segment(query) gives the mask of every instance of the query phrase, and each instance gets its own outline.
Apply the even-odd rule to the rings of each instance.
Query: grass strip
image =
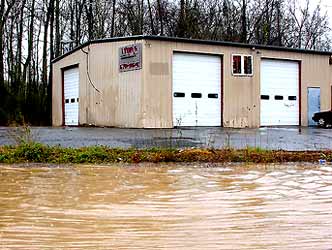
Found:
[[[38,143],[33,142],[29,143],[22,143],[16,146],[0,146],[0,163],[12,164],[13,163],[56,163],[60,164],[77,163],[83,163],[96,164],[121,162],[128,163],[151,162],[157,163],[162,162],[221,162],[269,163],[300,162],[317,162],[320,160],[332,161],[332,151],[294,151],[272,150],[267,150],[259,148],[248,148],[239,150],[227,148],[223,149],[172,149],[162,148],[140,149],[129,148],[131,149],[110,148],[103,146],[99,146],[76,148],[65,148],[58,146],[49,146]]]

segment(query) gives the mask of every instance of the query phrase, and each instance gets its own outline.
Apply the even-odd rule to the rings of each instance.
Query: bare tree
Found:
[[[11,10],[13,8],[17,1],[13,0],[9,1],[10,0],[1,0],[0,3],[0,85],[4,84],[4,30],[5,24],[7,20]]]

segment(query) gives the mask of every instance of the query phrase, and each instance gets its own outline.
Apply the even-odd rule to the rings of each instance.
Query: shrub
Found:
[[[22,159],[23,161],[36,162],[42,162],[47,160],[50,152],[50,148],[46,146],[39,143],[23,143],[18,146],[17,147],[15,151],[15,156]]]

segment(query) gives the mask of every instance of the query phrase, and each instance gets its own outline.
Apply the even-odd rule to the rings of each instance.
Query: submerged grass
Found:
[[[172,149],[162,148],[140,149],[127,149],[111,148],[103,146],[99,146],[76,148],[65,148],[58,146],[49,146],[34,142],[24,142],[14,146],[4,146],[0,147],[0,163],[56,163],[60,164],[73,163],[85,163],[94,164],[123,162],[128,163],[151,162],[157,163],[162,162],[234,162],[257,163],[272,163],[295,162],[316,162],[320,160],[332,161],[332,151],[295,151],[267,150],[260,148],[253,148],[249,147],[245,149],[239,150],[230,148],[222,149]]]

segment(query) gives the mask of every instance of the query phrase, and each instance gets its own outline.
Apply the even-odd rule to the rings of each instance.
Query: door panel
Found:
[[[290,61],[276,60],[262,59],[261,66],[261,114],[260,118],[261,122],[261,126],[295,125],[299,125],[299,66],[298,62]]]
[[[64,119],[65,117],[64,125],[69,126],[78,126],[79,124],[79,69],[80,68],[77,67],[70,69],[64,71],[64,105],[64,114],[65,112]]]
[[[308,126],[316,126],[317,124],[316,122],[312,120],[313,113],[320,112],[320,88],[309,87],[307,92],[308,100]]]
[[[175,53],[173,56],[173,126],[221,126],[221,59],[219,56],[195,54],[183,53]]]

